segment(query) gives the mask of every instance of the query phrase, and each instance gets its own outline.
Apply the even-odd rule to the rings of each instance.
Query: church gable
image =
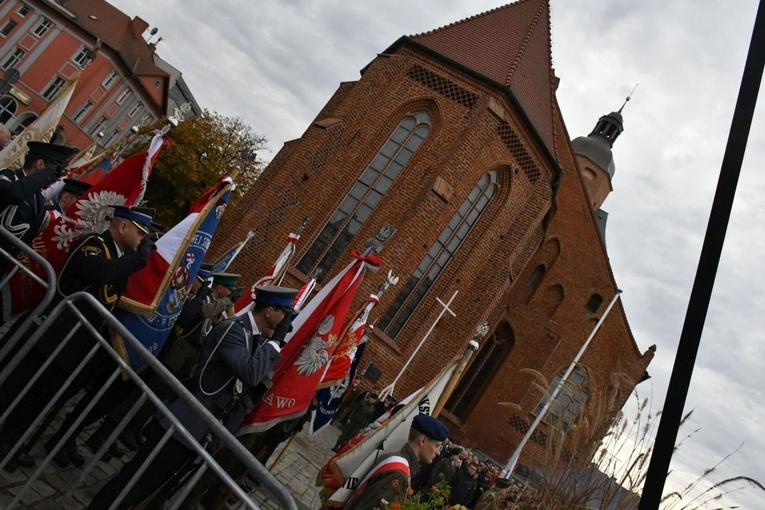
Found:
[[[423,34],[415,35],[404,39],[438,54],[452,62],[484,77],[498,85],[509,88],[549,151],[555,155],[553,116],[553,75],[551,63],[551,48],[549,6],[547,0],[521,0]]]

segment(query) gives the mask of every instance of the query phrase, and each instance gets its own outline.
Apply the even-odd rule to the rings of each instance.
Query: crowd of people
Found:
[[[30,327],[13,349],[0,361],[0,370],[7,369],[12,359],[19,362],[0,386],[0,416],[8,412],[0,433],[0,461],[6,471],[33,467],[37,461],[29,452],[42,433],[29,435],[43,414],[54,415],[65,407],[71,409],[58,429],[44,442],[49,451],[60,448],[52,460],[58,467],[83,466],[85,459],[79,450],[78,439],[88,426],[101,422],[101,427],[82,442],[95,454],[130,407],[137,402],[142,393],[131,379],[118,379],[110,384],[119,365],[105,349],[93,350],[99,339],[111,339],[108,325],[101,311],[82,305],[80,315],[65,309],[24,356],[20,352],[36,329]],[[178,379],[184,382],[199,402],[233,432],[265,390],[262,381],[281,358],[280,352],[294,317],[292,305],[297,289],[267,286],[257,287],[252,311],[224,320],[220,312],[229,310],[241,293],[237,275],[202,271],[198,275],[167,343],[157,356]],[[115,206],[106,211],[108,226],[105,231],[85,234],[73,243],[57,276],[55,297],[42,315],[47,316],[64,300],[78,291],[92,295],[108,313],[114,311],[130,277],[145,266],[162,232],[153,222],[154,209],[133,206]],[[131,508],[145,503],[159,509],[200,465],[195,451],[177,431],[155,452],[172,423],[149,406],[139,410],[120,437],[123,446],[136,451],[132,459],[98,492],[88,508],[109,508],[119,497],[123,500],[116,508]],[[0,225],[28,246],[56,215],[65,215],[69,206],[88,188],[65,182],[67,164],[77,150],[61,145],[30,141],[22,169],[0,169]],[[190,405],[167,388],[165,380],[146,369],[143,379],[168,405],[172,414],[201,445],[208,434],[209,426]],[[0,259],[0,278],[4,278],[16,265],[4,255]],[[122,496],[123,489],[148,458],[148,466],[130,490]],[[12,258],[21,251],[6,239],[0,239],[0,247]],[[124,455],[124,450],[115,442],[101,459]],[[19,401],[15,402],[33,377],[38,377]],[[58,184],[64,191],[51,195],[49,190]],[[11,337],[8,332],[0,342],[0,348]],[[30,319],[21,316],[16,323]],[[41,425],[50,429],[48,420]]]
[[[113,379],[119,363],[104,349],[93,350],[99,339],[110,339],[109,327],[102,312],[86,305],[77,314],[66,309],[23,356],[19,353],[36,329],[30,328],[10,353],[0,359],[0,370],[6,369],[12,359],[19,362],[0,385],[0,416],[9,413],[0,427],[0,462],[6,471],[33,467],[37,461],[30,453],[32,444],[44,435],[30,433],[44,413],[53,416],[65,408],[71,409],[55,431],[48,420],[41,423],[48,433],[44,444],[57,467],[84,466],[85,458],[79,450],[80,441],[96,455],[119,422],[138,401],[143,393],[132,379]],[[297,289],[267,286],[257,287],[252,310],[242,315],[223,320],[242,293],[237,274],[213,273],[210,266],[202,266],[166,343],[156,356],[177,379],[183,382],[201,404],[233,433],[266,390],[263,381],[279,360],[295,314],[292,305]],[[448,441],[448,429],[438,420],[426,415],[415,416],[409,438],[400,453],[377,463],[346,506],[358,510],[377,508],[380,500],[405,497],[407,488],[422,496],[442,484],[450,485],[449,504],[470,509],[506,508],[513,496],[495,464],[479,460],[471,450]],[[73,243],[57,276],[55,297],[42,315],[48,316],[61,302],[79,291],[89,293],[108,312],[114,311],[132,275],[144,268],[162,232],[153,221],[154,209],[132,206],[114,206],[107,211],[108,226],[105,231],[85,234]],[[120,510],[142,505],[160,509],[200,466],[195,449],[177,432],[165,439],[172,422],[151,404],[139,408],[118,438],[124,447],[135,452],[131,460],[96,493],[88,509],[110,508],[118,498]],[[0,225],[28,246],[49,222],[61,217],[89,187],[66,178],[65,166],[76,150],[57,144],[31,142],[21,170],[0,169]],[[398,403],[391,397],[381,398],[372,391],[348,398],[337,416],[343,425],[334,452],[385,413],[396,413]],[[199,444],[208,443],[209,426],[188,402],[176,396],[165,379],[146,369],[141,377]],[[279,443],[303,427],[310,412],[250,438],[245,446],[263,463]],[[216,477],[207,473],[184,502],[182,508],[215,507],[226,497]],[[242,477],[247,471],[231,451],[213,446],[215,458],[233,478]],[[123,456],[127,452],[115,441],[100,459]],[[0,257],[0,279],[12,270],[15,264],[5,256]],[[20,250],[0,237],[0,247],[13,258]],[[86,438],[82,438],[96,423],[100,426]],[[0,339],[0,348],[6,343],[9,333]],[[123,490],[135,476],[138,482]],[[28,389],[29,380],[40,375]],[[58,193],[49,193],[56,184]]]

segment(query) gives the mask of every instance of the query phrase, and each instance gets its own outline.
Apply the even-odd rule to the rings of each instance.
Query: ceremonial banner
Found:
[[[399,451],[407,441],[409,431],[413,418],[418,414],[425,414],[429,415],[448,383],[460,359],[456,357],[439,375],[423,388],[401,401],[402,406],[398,411],[394,409],[386,413],[340,449],[318,473],[316,485],[324,485],[325,489],[336,489],[324,505],[328,507],[342,507],[354,492],[355,488],[382,455]]]
[[[49,142],[53,133],[58,125],[73,93],[81,74],[79,70],[62,88],[55,96],[38,118],[28,126],[0,152],[0,168],[8,168],[14,170],[22,167],[24,158],[28,150],[27,143],[31,141],[44,142]]]
[[[106,177],[90,189],[65,211],[65,215],[54,219],[31,243],[33,248],[50,263],[57,275],[60,271],[68,249],[72,242],[80,236],[90,233],[101,233],[109,227],[108,219],[112,213],[112,205],[135,205],[142,195],[155,160],[165,141],[164,135],[157,130],[148,151],[137,154],[124,161]],[[45,291],[22,271],[18,271],[3,290],[3,316],[5,320],[16,314],[36,306],[44,296]],[[45,280],[45,272],[26,257],[20,256],[19,259],[36,274]]]
[[[267,273],[252,285],[250,292],[243,296],[234,303],[234,311],[235,315],[241,315],[246,313],[252,309],[255,293],[255,286],[272,285],[276,286],[280,285],[282,279],[295,252],[296,245],[301,235],[294,233],[290,233],[287,239],[287,244],[275,263],[267,272]]]
[[[353,357],[350,369],[346,374],[345,378],[338,384],[334,386],[322,389],[317,394],[317,407],[312,416],[309,428],[309,435],[312,436],[329,425],[337,412],[340,406],[349,393],[349,389],[353,388],[353,384],[357,370],[368,340],[368,335],[365,333],[362,337]]]
[[[379,297],[375,294],[371,294],[368,300],[353,317],[351,326],[345,329],[345,332],[338,346],[335,350],[325,373],[319,388],[328,388],[340,383],[346,376],[349,370],[357,349],[365,332],[366,326],[370,312],[379,301]]]
[[[156,354],[163,346],[179,314],[198,272],[211,241],[212,236],[228,203],[234,186],[230,177],[226,176],[204,194],[192,207],[188,216],[159,239],[147,262],[147,266],[130,276],[124,293],[119,302],[115,315],[152,354]],[[125,346],[120,337],[114,336],[113,341],[115,348],[134,367],[140,367],[145,362],[134,352]]]
[[[114,150],[105,151],[89,161],[84,162],[81,166],[75,167],[69,172],[68,177],[94,185],[98,183],[110,173],[112,166],[117,159],[117,154]]]
[[[364,256],[354,251],[354,260],[318,293],[293,322],[293,332],[286,338],[287,344],[281,351],[282,358],[275,367],[269,388],[245,419],[238,434],[244,434],[263,431],[282,421],[303,415],[308,408],[341,334],[343,322],[365,273],[367,269],[376,270],[379,266],[379,259],[376,255]]]
[[[248,240],[254,236],[254,231],[250,231],[247,236],[246,239],[238,243],[230,249],[214,262],[213,265],[212,272],[215,273],[225,272],[233,261],[242,250]]]

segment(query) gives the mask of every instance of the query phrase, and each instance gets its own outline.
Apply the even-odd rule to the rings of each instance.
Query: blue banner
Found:
[[[323,389],[317,392],[317,398],[318,406],[314,413],[309,429],[310,436],[315,434],[328,425],[329,425],[352,385],[364,350],[366,346],[366,341],[362,341],[358,347],[348,373],[342,383],[332,387]]]
[[[182,250],[186,253],[182,258],[174,257],[178,262],[176,267],[169,267],[166,271],[173,271],[170,283],[155,312],[150,318],[119,308],[115,312],[115,317],[155,356],[163,347],[190,292],[191,285],[194,281],[211,242],[212,237],[230,198],[231,189],[221,193],[216,193],[215,196],[201,212],[193,213],[164,236],[173,236],[175,228],[181,227],[191,219],[191,227],[186,226],[186,232],[196,232],[190,239],[186,236],[180,236],[188,241],[179,244],[177,253]],[[124,352],[128,357],[133,369],[141,366],[146,362],[129,346],[124,344]]]

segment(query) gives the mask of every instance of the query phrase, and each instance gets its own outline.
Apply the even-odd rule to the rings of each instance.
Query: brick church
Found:
[[[401,279],[385,293],[369,319],[376,324],[360,365],[379,377],[374,384],[383,388],[393,380],[443,309],[436,298],[446,301],[458,290],[451,307],[457,316],[444,315],[395,387],[399,399],[427,383],[456,355],[460,355],[482,322],[490,328],[441,415],[457,442],[482,449],[503,463],[510,456],[545,401],[543,388],[559,381],[617,291],[604,240],[606,213],[599,208],[612,189],[614,174],[612,144],[623,130],[621,110],[601,117],[590,134],[571,141],[556,99],[557,78],[552,67],[549,1],[521,0],[423,34],[401,37],[362,69],[358,81],[342,83],[300,138],[286,143],[250,191],[224,217],[212,256],[245,237],[250,229],[257,232],[232,267],[250,282],[262,275],[282,251],[286,236],[308,218],[284,285],[300,286],[313,275],[326,282],[351,261],[351,250],[364,250],[367,241],[382,232],[393,233],[381,250],[382,272],[368,273],[356,297],[358,305],[383,282],[389,269]],[[577,446],[565,449],[564,458],[585,465],[597,442],[636,384],[645,379],[655,346],[642,353],[632,335],[621,302],[617,301],[552,409],[522,453],[521,463],[543,465],[552,430],[573,434],[583,417],[591,428]]]

